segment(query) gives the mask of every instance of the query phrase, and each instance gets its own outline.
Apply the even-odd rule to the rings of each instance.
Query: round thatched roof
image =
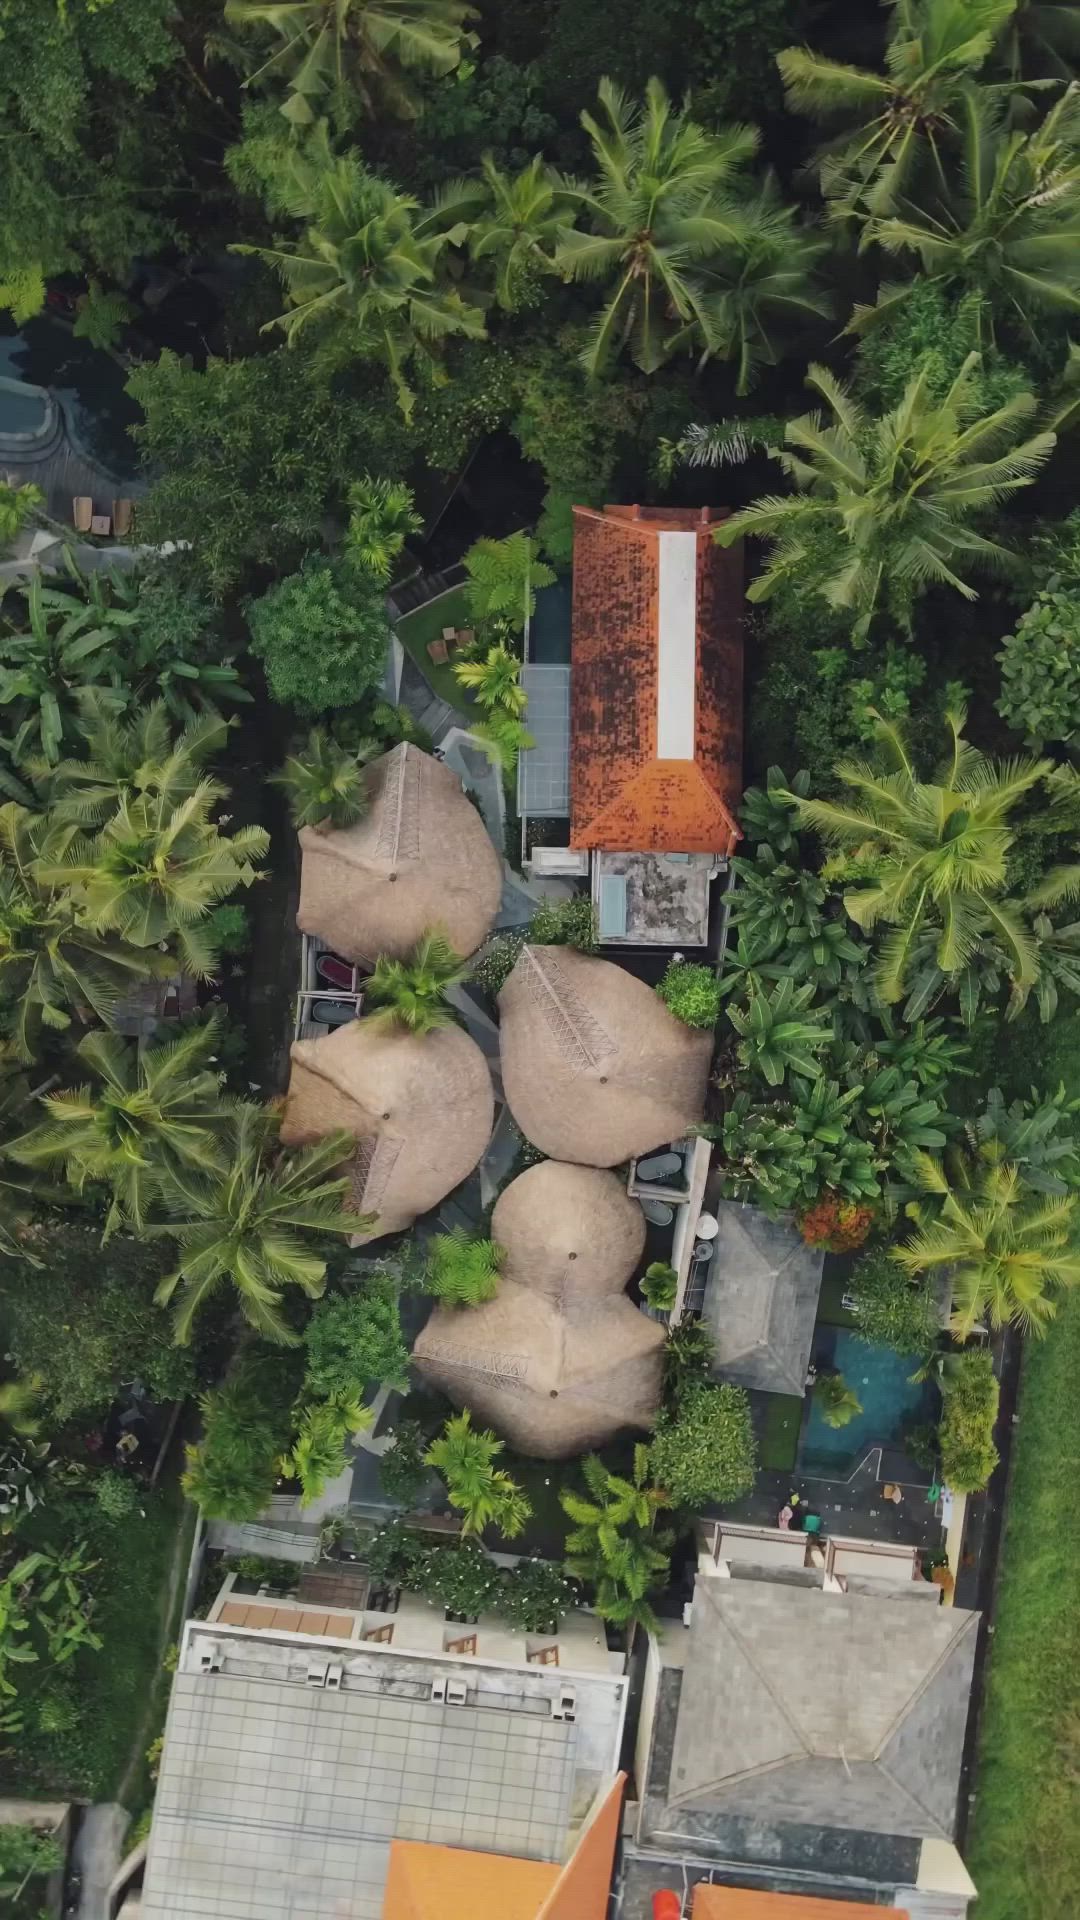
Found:
[[[569,948],[526,945],[500,993],[500,1047],[504,1089],[515,1122],[530,1141],[552,1158],[608,1167],[677,1139],[702,1120],[712,1044],[711,1034],[689,1028],[672,1015],[654,991],[619,966]]]
[[[506,1251],[498,1295],[476,1309],[435,1308],[413,1351],[418,1370],[454,1400],[495,1425],[519,1450],[543,1458],[561,1458],[605,1443],[622,1427],[650,1427],[660,1402],[664,1329],[635,1308],[622,1292],[640,1257],[646,1236],[642,1211],[609,1172],[551,1161],[527,1170],[503,1191],[492,1215],[492,1236]]]
[[[622,1291],[637,1265],[646,1241],[645,1219],[639,1204],[628,1197],[622,1184],[608,1171],[549,1160],[528,1169],[506,1187],[493,1210],[491,1237],[507,1250],[502,1275],[547,1296],[571,1315],[585,1311],[594,1294],[609,1295]]]
[[[299,836],[302,853],[301,891],[297,922],[302,931],[322,937],[341,956],[370,965],[382,955],[403,958],[429,929],[440,927],[457,953],[471,955],[491,931],[502,893],[502,863],[481,819],[452,770],[407,742],[372,763],[367,771],[369,809],[362,821],[345,830],[302,829]]]
[[[420,1036],[372,1018],[348,1024],[317,1040],[296,1042],[291,1049],[292,1068],[280,1135],[285,1144],[309,1144],[337,1128],[346,1128],[357,1139],[348,1207],[377,1215],[374,1231],[356,1236],[355,1245],[401,1230],[434,1206],[472,1172],[485,1151],[491,1135],[494,1105],[490,1074],[482,1050],[456,1026]]]
[[[572,1320],[545,1294],[504,1279],[494,1300],[472,1310],[436,1306],[415,1345],[413,1357],[421,1374],[442,1389],[457,1405],[471,1408],[479,1421],[491,1423],[518,1450],[539,1458],[563,1458],[603,1444],[623,1427],[650,1428],[660,1403],[665,1328],[638,1311],[624,1294],[587,1296]]]

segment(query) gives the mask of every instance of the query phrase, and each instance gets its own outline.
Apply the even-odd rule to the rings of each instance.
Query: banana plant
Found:
[[[744,1007],[729,1003],[726,1013],[740,1038],[736,1050],[740,1064],[771,1086],[781,1086],[789,1073],[811,1080],[817,1075],[817,1058],[834,1037],[834,1029],[825,1009],[814,1005],[816,991],[813,981],[798,985],[788,976],[768,987],[753,974],[747,976],[747,1000]]]

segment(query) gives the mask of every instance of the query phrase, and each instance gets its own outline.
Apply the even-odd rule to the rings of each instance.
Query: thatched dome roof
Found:
[[[622,1184],[608,1171],[550,1160],[529,1168],[505,1188],[494,1209],[490,1236],[508,1251],[502,1275],[549,1297],[572,1317],[596,1294],[608,1296],[624,1287],[640,1260],[647,1235],[641,1205],[628,1197]]]
[[[440,927],[457,953],[471,955],[486,939],[498,910],[502,888],[502,862],[479,815],[452,770],[407,742],[372,763],[367,771],[368,812],[360,822],[345,830],[302,829],[299,836],[302,853],[301,891],[297,922],[302,931],[321,936],[341,956],[369,965],[383,955],[403,958],[429,929]]]
[[[528,1139],[550,1157],[596,1166],[612,1166],[678,1138],[702,1120],[712,1045],[711,1034],[688,1027],[672,1015],[654,991],[619,966],[569,948],[526,945],[500,993],[500,1046],[504,1089],[514,1120]]]
[[[475,1169],[490,1140],[494,1106],[489,1070],[483,1052],[467,1034],[455,1026],[420,1036],[378,1020],[359,1020],[312,1041],[298,1041],[291,1049],[292,1068],[280,1134],[286,1144],[305,1145],[340,1127],[349,1130],[358,1142],[348,1206],[377,1216],[375,1231],[357,1237],[356,1245],[403,1229],[436,1205]]]
[[[458,1405],[470,1407],[479,1422],[489,1423],[520,1452],[547,1459],[564,1458],[607,1443],[622,1427],[650,1428],[659,1406],[663,1362],[664,1328],[638,1311],[624,1295],[594,1300],[589,1320],[570,1323],[549,1300],[513,1283],[504,1282],[495,1300],[473,1309],[435,1308],[413,1350],[418,1370]]]
[[[507,1253],[497,1297],[473,1310],[436,1306],[413,1351],[418,1370],[457,1403],[494,1425],[518,1450],[543,1458],[562,1458],[605,1443],[622,1427],[649,1428],[660,1401],[664,1329],[635,1308],[622,1291],[639,1258],[645,1238],[642,1212],[608,1173],[550,1161],[525,1172],[504,1191],[493,1214],[492,1233]]]

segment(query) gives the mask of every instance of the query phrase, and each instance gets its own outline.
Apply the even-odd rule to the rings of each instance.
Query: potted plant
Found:
[[[648,1266],[641,1282],[641,1294],[649,1306],[660,1312],[670,1313],[675,1304],[678,1287],[678,1276],[675,1268],[668,1263],[657,1261]]]

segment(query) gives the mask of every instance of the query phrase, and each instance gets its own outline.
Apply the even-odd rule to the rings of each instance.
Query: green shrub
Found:
[[[243,906],[232,903],[225,903],[214,909],[207,917],[204,923],[208,938],[223,956],[234,956],[248,951],[251,939],[248,913]]]
[[[495,935],[471,964],[470,981],[494,1001],[516,964],[527,938],[525,933],[506,932]]]
[[[974,1494],[986,1486],[999,1458],[993,1439],[999,1400],[999,1385],[993,1370],[993,1357],[988,1348],[972,1348],[945,1360],[940,1381],[944,1404],[939,1433],[942,1478],[954,1492]]]
[[[560,1615],[577,1603],[576,1589],[559,1566],[540,1560],[523,1559],[505,1572],[497,1601],[499,1615],[517,1629],[537,1634],[553,1632],[557,1628]]]
[[[426,1443],[420,1423],[410,1420],[401,1420],[394,1430],[392,1443],[381,1456],[379,1462],[379,1477],[382,1488],[388,1497],[406,1508],[413,1508],[429,1477],[429,1472],[424,1459]]]
[[[44,1734],[55,1737],[68,1734],[77,1726],[79,1718],[79,1705],[73,1685],[68,1677],[58,1676],[44,1688],[37,1703],[36,1717],[38,1726]]]
[[[315,1305],[305,1333],[307,1355],[305,1390],[312,1397],[326,1399],[335,1394],[357,1396],[369,1382],[402,1387],[407,1383],[409,1351],[402,1334],[398,1308],[398,1283],[391,1274],[375,1274],[359,1286],[324,1299]]]
[[[1001,667],[1001,690],[996,709],[1008,725],[1039,748],[1045,740],[1068,741],[1080,725],[1080,594],[1074,591],[1042,591],[1019,619],[1014,632],[1006,636],[996,657]]]
[[[279,703],[313,717],[333,708],[351,706],[381,681],[391,637],[384,596],[378,585],[338,571],[322,556],[309,556],[299,571],[278,583],[259,599],[247,603],[252,652],[263,664],[271,694]]]
[[[733,1501],[753,1490],[756,1452],[747,1393],[739,1387],[691,1380],[683,1389],[675,1405],[662,1412],[650,1452],[653,1477],[677,1506],[696,1510],[713,1501]]]
[[[183,1489],[208,1518],[244,1523],[252,1523],[267,1506],[276,1483],[278,1458],[291,1444],[293,1425],[291,1412],[298,1384],[299,1363],[294,1353],[273,1353],[263,1349],[244,1352],[226,1383],[202,1397],[203,1436],[198,1445],[187,1447]]]
[[[857,1336],[869,1344],[889,1346],[900,1354],[926,1357],[939,1341],[941,1326],[937,1306],[931,1291],[924,1283],[912,1281],[884,1247],[865,1254],[856,1263],[849,1288],[856,1302]]]
[[[676,1402],[692,1382],[706,1382],[714,1356],[714,1345],[708,1330],[701,1320],[685,1313],[679,1323],[669,1328],[664,1353],[664,1397],[667,1404]]]
[[[137,1511],[140,1501],[139,1489],[129,1477],[117,1471],[105,1470],[93,1483],[93,1495],[101,1512],[110,1522],[119,1523],[129,1520]]]
[[[641,1281],[641,1293],[649,1305],[658,1311],[669,1312],[674,1307],[678,1285],[678,1277],[676,1269],[666,1262],[657,1261],[649,1265]]]
[[[495,1610],[501,1597],[502,1577],[499,1569],[479,1544],[463,1541],[454,1545],[440,1545],[431,1549],[424,1564],[421,1590],[429,1597],[441,1602],[448,1612],[470,1621],[482,1612]]]
[[[528,940],[537,945],[568,945],[586,953],[595,953],[599,943],[595,912],[590,898],[583,894],[576,894],[565,900],[544,902],[537,910],[529,926]]]
[[[713,1030],[720,1013],[721,997],[720,984],[712,969],[704,964],[672,960],[655,990],[672,1013],[685,1024],[695,1028]]]
[[[376,1531],[364,1546],[363,1559],[374,1581],[417,1591],[422,1585],[429,1549],[419,1534],[409,1529],[401,1520],[393,1520]]]

